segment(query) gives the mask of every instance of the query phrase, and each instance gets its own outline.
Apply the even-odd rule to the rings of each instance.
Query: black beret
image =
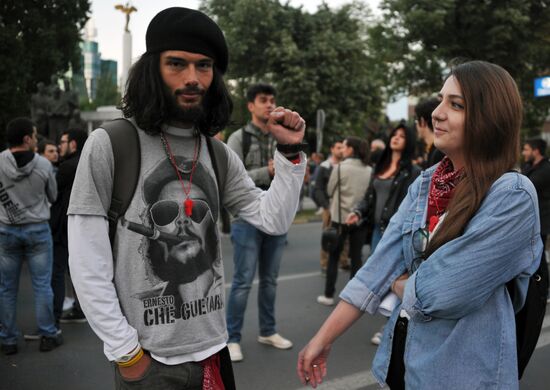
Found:
[[[159,12],[151,21],[147,29],[146,36],[146,52],[151,53],[160,52],[170,50],[180,50],[203,54],[214,59],[215,65],[223,74],[227,70],[228,62],[228,48],[222,31],[214,21],[202,12],[182,7],[172,7]]]

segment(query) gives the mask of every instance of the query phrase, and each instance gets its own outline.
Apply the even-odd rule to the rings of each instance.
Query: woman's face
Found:
[[[343,158],[347,158],[353,156],[354,152],[353,148],[352,147],[348,145],[347,141],[345,140],[343,144],[344,145],[343,150]]]
[[[404,130],[402,129],[398,129],[391,138],[390,141],[390,147],[392,151],[402,152],[405,150],[406,142],[406,135]]]
[[[452,160],[454,165],[463,164],[464,135],[465,119],[465,101],[458,81],[451,75],[446,81],[438,96],[440,103],[435,109],[432,114],[432,119],[434,130],[434,143],[437,149],[441,150]]]

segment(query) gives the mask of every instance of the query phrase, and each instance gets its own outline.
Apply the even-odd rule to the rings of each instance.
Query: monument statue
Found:
[[[130,33],[129,28],[130,14],[133,12],[137,12],[137,8],[136,8],[129,3],[131,2],[128,2],[124,5],[120,4],[115,6],[115,9],[119,10],[125,14],[126,15],[126,19],[125,32]]]
[[[37,92],[31,95],[31,116],[32,120],[36,123],[39,135],[40,134],[43,136],[48,136],[48,115],[49,97],[48,93],[47,88],[43,82],[37,82]]]
[[[48,116],[48,123],[49,131],[48,138],[57,142],[58,142],[62,132],[67,130],[69,119],[71,115],[71,108],[69,102],[63,98],[61,89],[58,85],[53,92],[53,96],[49,99]]]

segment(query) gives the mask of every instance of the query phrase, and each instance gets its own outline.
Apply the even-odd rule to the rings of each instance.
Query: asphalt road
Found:
[[[245,361],[234,364],[234,368],[238,390],[297,390],[302,388],[295,373],[297,355],[328,315],[331,309],[317,304],[314,298],[323,292],[324,278],[320,276],[318,258],[320,231],[320,223],[294,224],[290,231],[281,269],[278,289],[277,308],[278,332],[295,342],[292,350],[282,351],[257,343],[258,329],[255,285],[250,295],[243,333],[242,347]],[[38,343],[20,340],[18,354],[11,356],[0,355],[0,390],[100,390],[113,388],[113,367],[103,355],[102,344],[87,324],[63,325],[65,344],[52,352],[42,353],[38,351]],[[329,362],[329,371],[325,382],[318,389],[344,390],[348,389],[372,390],[380,388],[370,374],[370,368],[375,348],[369,341],[372,335],[383,323],[382,318],[365,315],[334,345]],[[547,365],[550,360],[550,318],[547,317],[539,344],[520,386],[521,390],[550,390],[550,372]],[[36,328],[31,287],[27,268],[23,267],[18,304],[18,323],[21,331],[31,331]],[[223,251],[227,286],[231,280],[232,270],[232,249],[228,238],[223,238]],[[349,276],[348,272],[340,271],[337,288],[341,290]]]

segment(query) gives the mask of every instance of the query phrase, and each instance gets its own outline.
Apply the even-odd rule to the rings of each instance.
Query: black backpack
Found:
[[[529,284],[525,304],[515,316],[518,368],[518,374],[520,380],[535,349],[541,330],[545,315],[548,295],[549,281],[548,268],[544,250],[538,270],[529,278]],[[506,284],[511,299],[515,296],[515,286],[512,280]]]
[[[139,178],[141,158],[139,136],[135,127],[128,119],[120,118],[102,124],[100,127],[106,131],[110,138],[114,159],[114,170],[113,187],[110,208],[108,213],[110,245],[113,245],[118,219],[124,215],[134,195]],[[223,205],[223,196],[228,163],[228,156],[226,148],[221,141],[211,137],[206,137],[206,142],[216,178],[219,194],[220,205]]]

